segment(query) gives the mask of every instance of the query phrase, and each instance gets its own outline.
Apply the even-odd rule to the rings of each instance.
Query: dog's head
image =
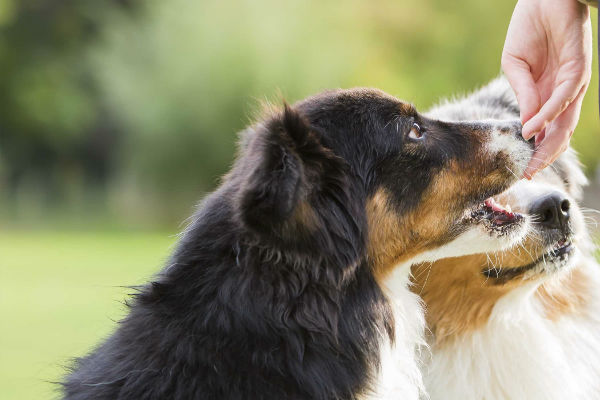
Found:
[[[416,284],[413,289],[423,296],[428,310],[428,317],[431,330],[436,333],[436,340],[444,340],[445,336],[476,328],[486,321],[497,301],[509,292],[530,284],[541,285],[548,279],[573,266],[589,242],[583,216],[577,202],[581,198],[582,186],[587,183],[574,152],[570,149],[553,164],[536,175],[532,181],[522,180],[493,199],[494,215],[509,213],[522,216],[532,222],[526,225],[526,235],[516,246],[503,251],[444,259],[431,264],[422,264],[412,268]]]
[[[369,89],[327,91],[274,113],[248,131],[242,150],[242,156],[234,172],[240,179],[237,201],[241,220],[260,240],[301,253],[344,254],[346,265],[355,264],[360,256],[367,259],[377,275],[385,275],[398,263],[419,258],[436,258],[436,248],[453,243],[452,248],[461,247],[457,242],[468,241],[475,231],[503,239],[524,228],[523,219],[515,216],[498,216],[493,213],[488,198],[501,192],[520,177],[531,155],[531,146],[521,138],[519,121],[442,122],[420,115],[414,107],[380,91]],[[475,247],[465,250],[464,242],[460,253],[478,251]]]
[[[523,241],[511,252],[493,256],[491,261],[498,259],[497,266],[488,265],[480,271],[488,280],[488,284],[499,285],[543,277],[571,266],[578,256],[578,246],[588,243],[584,238],[587,234],[582,213],[577,203],[581,196],[582,185],[586,183],[585,176],[580,168],[573,151],[571,150],[559,158],[553,165],[540,173],[531,181],[520,181],[510,190],[498,196],[498,202],[504,204],[512,204],[514,209],[530,216],[532,222]]]

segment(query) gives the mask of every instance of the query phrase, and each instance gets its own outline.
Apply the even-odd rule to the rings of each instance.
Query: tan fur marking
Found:
[[[493,308],[499,299],[510,291],[520,286],[527,281],[518,276],[502,284],[495,284],[494,278],[488,278],[481,273],[483,269],[496,267],[500,269],[513,268],[527,264],[539,257],[543,249],[537,247],[537,239],[532,237],[523,243],[527,251],[519,247],[500,253],[493,253],[488,256],[481,254],[444,259],[431,264],[423,264],[413,267],[414,292],[421,295],[426,305],[426,320],[431,331],[435,336],[435,343],[440,345],[466,333],[479,329],[486,324]]]
[[[411,115],[417,112],[414,106],[410,103],[405,102],[401,102],[399,106],[401,112],[406,115]]]
[[[575,269],[564,274],[559,281],[549,281],[540,286],[536,293],[537,297],[543,306],[547,318],[555,320],[566,314],[579,314],[583,313],[584,307],[589,296],[589,283],[582,269],[575,267]]]
[[[540,238],[530,235],[521,245],[501,253],[487,255],[474,255],[441,260],[431,264],[424,264],[413,267],[414,292],[421,295],[426,305],[426,320],[431,331],[435,336],[435,345],[441,345],[469,332],[479,329],[486,324],[497,301],[507,293],[529,281],[519,275],[502,284],[495,284],[494,279],[485,277],[482,273],[482,269],[495,267],[501,269],[514,268],[528,264],[540,257],[544,251]],[[537,289],[536,295],[541,302],[548,318],[555,319],[565,314],[581,312],[589,289],[584,275],[579,269],[575,268],[556,279],[547,281]],[[501,203],[515,204],[514,192],[506,192],[495,199]],[[563,183],[551,180],[552,176],[541,174],[537,181],[548,181],[556,185]]]
[[[318,223],[317,217],[314,211],[310,205],[305,201],[301,201],[296,207],[294,211],[294,220],[302,227],[311,231],[315,231],[317,227]]]
[[[368,200],[366,208],[369,231],[368,248],[368,254],[377,279],[384,279],[393,269],[397,265],[427,250],[443,245],[451,240],[451,232],[456,220],[463,214],[465,205],[463,199],[457,193],[467,196],[472,196],[471,192],[482,189],[476,188],[465,190],[466,186],[470,184],[468,178],[458,173],[461,169],[455,164],[451,164],[446,171],[440,173],[423,195],[417,207],[405,215],[400,215],[392,203],[392,194],[382,187]]]
[[[432,264],[426,263],[413,267],[413,280],[415,284],[412,289],[415,293],[420,294],[426,304],[426,318],[428,326],[435,338],[435,343],[439,345],[467,332],[478,329],[486,323],[494,306],[500,297],[507,293],[510,289],[505,286],[485,286],[485,278],[481,274],[481,270],[487,265],[487,258],[483,255],[446,259]]]
[[[521,245],[501,253],[487,255],[474,255],[441,260],[431,264],[424,264],[413,267],[414,292],[421,295],[426,305],[426,317],[429,328],[435,336],[435,342],[440,345],[464,334],[480,328],[487,323],[493,307],[502,296],[526,282],[523,278],[518,276],[505,283],[496,285],[493,278],[486,278],[482,273],[482,269],[493,267],[505,269],[526,265],[539,258],[544,251],[539,238],[530,235]],[[549,318],[554,318],[567,312],[573,312],[582,306],[585,280],[579,271],[575,271],[572,276],[553,284],[548,282],[539,288],[537,295],[543,303]],[[515,193],[508,191],[494,198],[502,204],[516,204]],[[562,182],[556,180],[553,174],[544,171],[535,179],[562,187]],[[488,179],[503,179],[499,174],[492,174]]]
[[[369,259],[373,267],[376,277],[380,278],[384,278],[398,260],[399,256],[404,253],[407,246],[406,239],[407,233],[403,228],[400,218],[392,209],[389,198],[389,195],[385,189],[379,189],[372,198],[368,199],[366,209],[369,233],[369,237],[367,246]]]
[[[502,155],[494,162],[486,159],[487,153],[480,151],[481,142],[475,141],[471,160],[452,161],[436,174],[428,188],[422,195],[416,208],[405,214],[400,215],[399,211],[394,209],[392,194],[381,188],[368,200],[366,205],[369,234],[367,247],[370,261],[377,279],[385,279],[395,266],[424,252],[450,242],[455,237],[454,226],[474,198],[478,198],[484,193],[490,191],[500,191],[513,177],[507,169],[499,168],[505,161]]]

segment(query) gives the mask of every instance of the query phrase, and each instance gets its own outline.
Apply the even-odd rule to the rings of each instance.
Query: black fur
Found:
[[[366,254],[367,234],[366,200],[381,186],[392,192],[399,214],[415,207],[434,176],[452,160],[469,161],[474,128],[428,120],[394,98],[374,90],[328,91],[271,116],[251,129],[237,161],[219,189],[206,198],[183,235],[166,268],[132,300],[129,314],[119,325],[116,331],[89,355],[78,360],[63,384],[64,399],[245,399],[352,399],[369,390],[379,363],[379,346],[381,331],[393,338],[393,318],[390,307],[374,276]],[[405,136],[416,120],[431,137],[427,144],[411,143]]]

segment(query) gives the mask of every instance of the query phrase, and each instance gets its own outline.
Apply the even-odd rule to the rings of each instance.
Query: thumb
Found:
[[[520,118],[523,124],[531,118],[538,112],[541,104],[540,96],[531,73],[529,64],[523,60],[507,54],[503,54],[502,59],[502,68],[508,80],[516,95],[520,110]]]

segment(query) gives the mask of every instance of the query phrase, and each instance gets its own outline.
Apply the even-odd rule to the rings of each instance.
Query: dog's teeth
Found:
[[[505,207],[506,210],[510,213],[512,213],[512,210],[509,204],[508,203]]]

